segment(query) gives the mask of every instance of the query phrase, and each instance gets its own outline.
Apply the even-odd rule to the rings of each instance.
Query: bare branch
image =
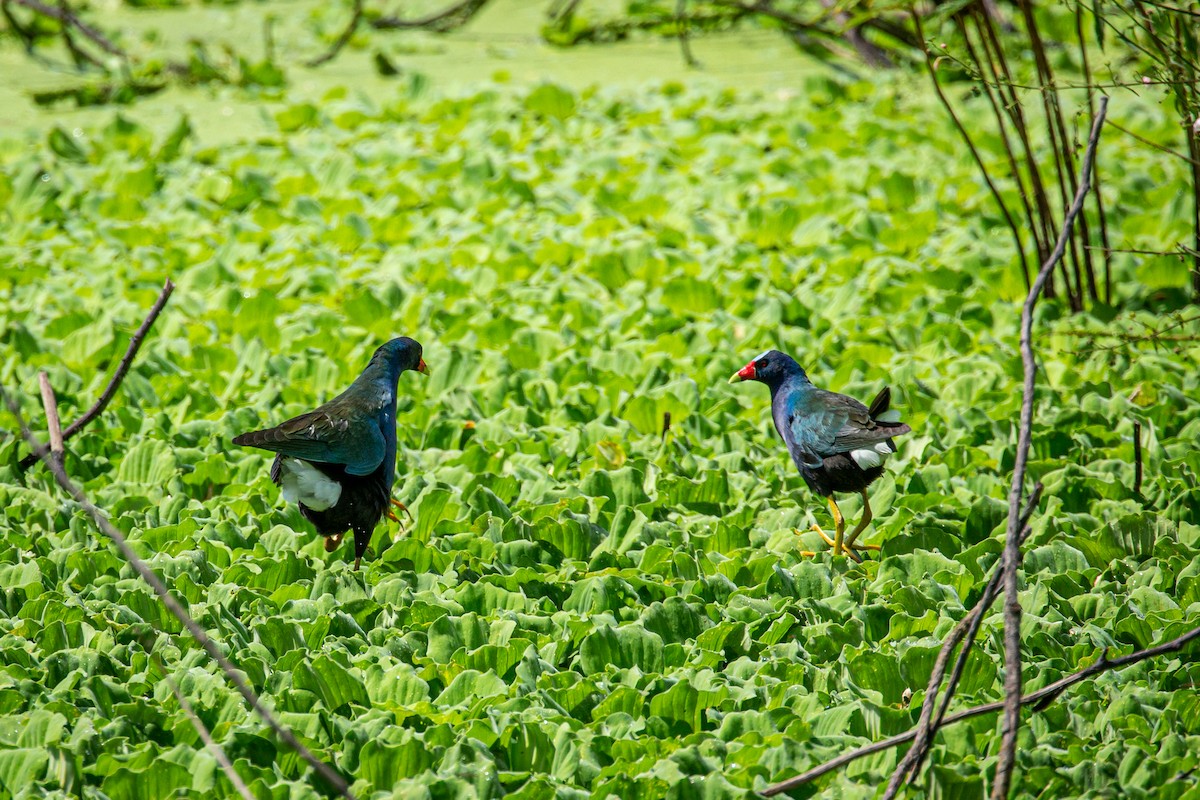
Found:
[[[220,766],[240,796],[246,800],[255,800],[248,787],[234,768],[223,748],[213,739],[207,728],[180,691],[174,680],[167,676],[167,682],[178,703],[208,749]]]
[[[238,792],[246,800],[254,800],[248,788],[236,771],[222,748],[211,737],[209,732],[187,701],[180,692],[174,681],[168,676],[167,681],[185,714]],[[63,438],[54,391],[46,373],[42,370],[39,374],[40,391],[49,427],[50,448],[47,462],[53,469],[60,470],[65,474],[63,463]],[[18,414],[18,419],[24,432],[28,431]],[[36,445],[31,436],[27,436],[32,445]]]
[[[912,14],[918,37],[922,43],[927,70],[938,98],[952,120],[972,155],[975,162],[1002,214],[1013,236],[1015,249],[1021,261],[1023,271],[1028,275],[1028,268],[1019,230],[1008,209],[1003,197],[994,183],[988,170],[974,142],[945,95],[937,76],[933,57],[929,50],[923,32],[919,14]]]
[[[677,31],[682,54],[688,67],[697,69],[700,65],[694,56],[691,49],[688,34],[688,19],[686,15],[686,4],[687,0],[677,0],[675,12]]]
[[[1020,699],[1020,706],[1034,705],[1034,711],[1044,709],[1070,687],[1100,673],[1117,669],[1171,652],[1176,652],[1200,637],[1200,626],[1166,643],[1111,660],[1104,654],[1094,663]],[[918,728],[914,728],[906,732],[850,751],[794,777],[765,789],[762,794],[768,797],[787,792],[814,780],[860,758],[901,745],[914,739]],[[946,717],[942,725],[949,725],[974,717],[1002,710],[1007,701],[996,701],[962,710]]]
[[[60,421],[56,397],[52,386],[46,373],[42,370],[39,374],[39,382],[40,392],[46,416],[50,443],[50,456],[60,467],[64,462],[64,439]]]
[[[1107,119],[1106,124],[1144,144],[1194,165],[1200,165],[1199,162],[1182,153],[1176,151],[1165,145],[1160,144],[1144,137],[1119,125],[1119,124]]]
[[[1133,490],[1134,495],[1140,495],[1143,476],[1142,451],[1141,438],[1141,423],[1136,420],[1133,423],[1133,435],[1135,470]]]
[[[218,665],[235,688],[283,742],[300,755],[327,783],[348,800],[355,800],[346,781],[326,763],[318,758],[296,738],[292,731],[277,720],[230,660],[225,656],[217,645],[184,609],[148,565],[135,553],[119,530],[113,526],[101,509],[91,502],[81,489],[71,481],[61,466],[50,457],[49,451],[36,440],[22,417],[15,399],[1,386],[0,395],[16,419],[22,434],[38,458],[47,465],[60,487],[80,505],[100,530],[112,540],[125,558],[151,587],[165,607],[177,618]]]
[[[29,9],[35,13],[54,19],[67,28],[74,28],[107,53],[124,58],[128,58],[127,53],[98,31],[83,21],[63,2],[58,8],[47,5],[39,0],[5,0],[5,4],[11,2]]]
[[[460,0],[462,1],[440,11],[412,20],[407,20],[394,16],[381,17],[370,22],[373,28],[384,30],[393,29],[429,29],[439,32],[447,32],[466,24],[489,0]],[[570,8],[573,12],[575,4],[571,4]]]
[[[927,687],[912,747],[894,770],[885,794],[885,799],[894,797],[905,780],[913,781],[938,731],[943,724],[946,713],[963,673],[968,655],[977,635],[984,616],[993,604],[998,594],[1003,573],[1004,562],[1003,556],[997,561],[995,569],[982,595],[970,612],[952,630],[942,645]],[[1022,541],[1030,534],[1028,523],[1041,497],[1043,486],[1039,481],[1031,494],[1022,516]],[[959,653],[936,714],[933,710],[950,656],[961,641]]]
[[[1021,560],[1020,539],[1020,518],[1028,453],[1030,448],[1036,368],[1032,337],[1034,307],[1049,276],[1063,256],[1075,220],[1082,208],[1091,184],[1095,154],[1109,99],[1101,95],[1080,171],[1080,178],[1074,199],[1065,217],[1055,248],[1041,268],[1030,289],[1022,310],[1020,340],[1024,377],[1023,397],[1013,475],[1009,498],[1009,511],[1004,560],[1005,628],[1005,678],[1006,696],[1001,749],[991,794],[992,800],[1004,800],[1008,797],[1020,720],[1021,691],[1020,626],[1021,610],[1018,595],[1018,572]]]
[[[126,353],[119,364],[116,371],[98,400],[79,418],[70,424],[63,433],[63,440],[68,440],[99,415],[106,408],[128,372],[147,333],[159,315],[176,286],[168,279],[148,315],[131,339]],[[36,453],[31,453],[19,462],[20,469],[27,469],[39,460]]]
[[[351,40],[357,31],[363,17],[364,9],[364,0],[353,0],[353,6],[351,18],[347,25],[334,43],[325,53],[306,62],[305,65],[309,67],[316,67],[324,64],[334,59]]]

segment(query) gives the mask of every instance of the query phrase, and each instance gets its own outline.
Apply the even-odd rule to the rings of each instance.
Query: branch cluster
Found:
[[[0,386],[0,396],[16,419],[22,435],[32,449],[34,458],[44,463],[58,484],[88,515],[99,530],[111,539],[123,556],[154,592],[164,607],[177,618],[214,661],[234,687],[283,742],[308,762],[327,784],[348,800],[355,800],[344,778],[301,743],[289,728],[279,721],[217,644],[185,610],[150,566],[140,558],[108,518],[67,475],[63,461],[63,442],[69,432],[77,431],[97,416],[115,393],[143,339],[174,289],[174,284],[168,280],[150,313],[137,332],[126,356],[97,404],[67,431],[59,431],[57,402],[46,373],[39,374],[39,382],[48,424],[51,445],[48,449],[35,438],[25,421],[15,398]],[[241,796],[249,798],[249,791],[229,760],[172,682],[171,687],[186,714]]]

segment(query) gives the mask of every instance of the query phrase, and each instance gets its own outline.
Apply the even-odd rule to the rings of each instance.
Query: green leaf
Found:
[[[436,762],[434,754],[427,745],[405,730],[404,737],[400,743],[385,742],[377,740],[368,741],[359,753],[359,770],[356,776],[378,787],[394,786],[400,780],[414,777],[433,766]]]
[[[299,661],[292,670],[292,680],[295,688],[311,691],[317,696],[328,710],[335,711],[350,703],[362,706],[369,706],[369,698],[363,681],[350,671],[325,655],[319,655],[310,661]]]
[[[192,786],[192,774],[186,767],[161,759],[152,766],[138,769],[121,768],[106,777],[100,785],[105,795],[113,800],[158,800],[173,796],[179,790]]]
[[[575,113],[575,97],[569,90],[554,84],[547,83],[539,86],[532,91],[525,100],[525,107],[532,112],[560,120],[564,120]]]
[[[151,439],[144,439],[129,449],[120,463],[117,473],[118,480],[141,486],[163,486],[177,472],[177,464],[173,450],[167,442]]]
[[[662,638],[638,625],[628,625],[617,629],[604,625],[583,639],[580,648],[580,665],[585,675],[601,673],[610,668],[623,669],[635,667],[647,673],[661,672],[664,667]]]
[[[39,746],[8,749],[0,749],[0,785],[13,797],[28,786],[43,779],[49,760],[49,752],[45,746]]]
[[[48,135],[48,142],[50,149],[60,158],[68,162],[85,163],[89,161],[89,155],[82,144],[60,127],[55,126]]]

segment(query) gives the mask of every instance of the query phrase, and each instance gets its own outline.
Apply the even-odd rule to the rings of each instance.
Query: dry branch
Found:
[[[314,67],[322,65],[334,59],[351,40],[358,29],[364,14],[364,0],[354,0],[351,18],[347,25],[334,43],[325,53],[306,62],[305,66]]]
[[[933,55],[928,49],[920,19],[920,15],[914,12],[912,18],[925,55],[925,63],[934,88],[940,102],[947,112],[971,154],[983,178],[999,208],[1013,237],[1015,250],[1021,260],[1023,272],[1028,282],[1028,269],[1019,230],[999,190],[995,184],[973,140],[945,94],[938,79]]]
[[[1068,688],[1100,673],[1117,669],[1151,658],[1180,650],[1190,642],[1200,638],[1200,626],[1166,643],[1111,660],[1105,650],[1096,662],[1049,685],[1020,698],[1020,706],[1033,705],[1035,711],[1042,710],[1055,700]],[[799,787],[860,758],[901,745],[914,739],[918,730],[914,728],[906,732],[850,751],[792,778],[767,788],[761,793],[768,798]],[[946,717],[942,725],[949,725],[974,717],[1002,710],[1007,701],[996,701],[960,711]]]
[[[428,29],[444,33],[464,25],[479,12],[489,0],[463,0],[443,10],[416,19],[406,20],[393,15],[379,18],[370,22],[373,28],[384,30],[401,29]]]
[[[244,800],[253,800],[251,793],[234,768],[223,749],[216,741],[212,739],[211,734],[179,690],[174,681],[168,676],[167,681],[181,708],[209,750]],[[50,441],[49,463],[65,473],[63,462],[63,439],[56,399],[53,388],[46,373],[43,371],[39,373],[39,387],[48,424],[48,434]],[[21,423],[23,433],[29,430]]]
[[[1135,467],[1135,475],[1133,489],[1134,495],[1140,495],[1143,476],[1142,449],[1141,442],[1141,424],[1136,419],[1133,423],[1133,443]]]
[[[223,748],[213,739],[207,728],[178,688],[175,682],[168,676],[167,681],[170,688],[181,708],[207,748],[218,763],[240,796],[245,800],[255,800],[248,787],[234,768]]]
[[[36,456],[47,465],[60,487],[80,505],[100,530],[112,540],[125,558],[151,587],[162,603],[184,626],[217,664],[231,683],[280,739],[310,764],[325,781],[347,800],[355,800],[345,779],[298,741],[290,729],[280,723],[217,645],[183,608],[149,566],[135,553],[119,530],[111,524],[105,515],[67,475],[62,466],[52,459],[49,452],[33,435],[23,418],[15,399],[1,386],[0,395],[16,419],[21,432]]]
[[[914,744],[896,767],[885,792],[884,800],[894,798],[904,782],[913,780],[918,772],[940,727],[944,724],[945,715],[959,683],[969,654],[986,613],[992,606],[999,592],[1005,562],[1003,556],[997,561],[995,569],[983,593],[973,608],[952,630],[944,642],[936,660],[924,697],[921,714],[915,731]],[[1028,522],[1040,499],[1043,487],[1039,481],[1030,496],[1022,516],[1022,542],[1030,534]],[[959,653],[935,715],[934,708],[950,657],[958,646]]]
[[[1005,682],[1006,696],[1001,749],[991,794],[992,800],[1003,800],[1008,797],[1020,720],[1021,691],[1020,626],[1021,610],[1018,595],[1018,572],[1021,560],[1021,509],[1028,453],[1030,449],[1036,369],[1032,337],[1034,307],[1051,273],[1063,256],[1075,220],[1082,208],[1091,184],[1093,162],[1109,99],[1101,95],[1085,152],[1074,199],[1065,217],[1055,248],[1042,266],[1029,291],[1022,310],[1020,340],[1024,377],[1023,395],[1013,476],[1009,497],[1009,512],[1004,554],[1005,634]]]
[[[75,29],[103,50],[111,55],[127,58],[127,53],[94,28],[84,22],[63,2],[57,7],[51,6],[36,0],[3,0],[6,8],[10,3],[25,7],[36,13],[58,21],[63,28],[65,40],[74,53],[74,47],[69,36],[69,29]]]
[[[676,17],[677,33],[683,57],[687,66],[691,68],[698,68],[700,65],[691,50],[688,34],[688,20],[686,16],[686,0],[677,0],[675,12]]]
[[[64,439],[59,416],[57,402],[53,388],[46,373],[42,370],[39,374],[39,388],[46,416],[50,443],[50,457],[61,466],[64,462]]]
[[[64,442],[72,437],[99,415],[106,408],[128,372],[146,335],[158,317],[175,287],[174,283],[168,279],[165,283],[156,301],[146,318],[130,340],[129,346],[116,371],[98,400],[84,414],[69,425],[63,433]],[[20,469],[27,469],[39,460],[36,453],[31,453],[19,462]]]

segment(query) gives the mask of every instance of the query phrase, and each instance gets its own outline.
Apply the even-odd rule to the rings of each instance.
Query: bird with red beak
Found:
[[[860,561],[857,551],[880,549],[879,545],[863,545],[856,541],[872,518],[866,487],[882,475],[884,462],[896,449],[892,438],[911,432],[910,426],[899,421],[899,413],[890,409],[890,388],[884,386],[868,408],[853,398],[814,387],[799,364],[790,356],[776,350],[769,350],[756,357],[730,377],[730,384],[750,380],[766,384],[771,392],[772,415],[775,426],[808,488],[827,499],[835,524],[835,535],[831,539],[817,524],[812,526],[832,548],[834,555],[843,554]],[[849,536],[844,538],[845,522],[834,497],[835,492],[858,492],[863,500],[863,516]]]

